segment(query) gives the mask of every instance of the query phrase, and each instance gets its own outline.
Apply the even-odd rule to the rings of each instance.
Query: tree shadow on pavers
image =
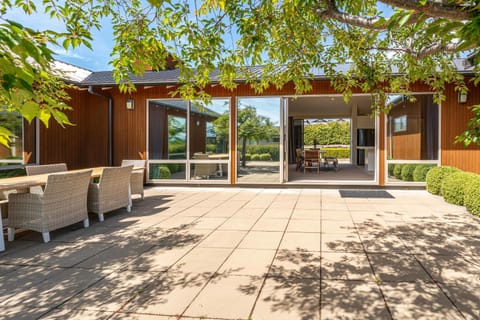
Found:
[[[66,301],[78,293],[86,289],[105,276],[104,272],[97,270],[84,270],[72,268],[66,269],[61,268],[55,269],[23,267],[14,272],[7,275],[11,278],[1,280],[0,285],[1,289],[2,307],[2,319],[37,319],[41,314],[45,313]]]
[[[262,312],[271,312],[272,318],[275,318],[275,314],[290,314],[292,318],[305,320],[310,319],[317,319],[319,311],[320,277],[320,257],[318,253],[309,252],[302,249],[295,250],[280,250],[277,254],[273,264],[269,271],[266,283],[261,293],[252,317],[255,319],[256,313],[260,313],[259,309],[263,309],[268,308],[269,310]],[[246,286],[241,290],[249,290],[248,286]]]
[[[138,238],[153,244],[153,245],[168,249],[194,245],[201,241],[205,236],[196,232],[192,229],[196,226],[196,222],[191,222],[193,223],[183,224],[177,227],[167,229],[163,229],[160,227],[150,228],[143,230],[138,233]]]
[[[398,221],[392,226],[370,220],[355,224],[364,248],[373,267],[377,282],[382,286],[390,288],[392,292],[396,289],[408,296],[412,296],[416,294],[418,298],[413,300],[411,313],[419,315],[426,310],[441,317],[452,312],[453,307],[451,302],[468,318],[479,318],[479,311],[466,306],[479,305],[479,297],[475,290],[470,289],[472,282],[480,284],[480,259],[478,255],[480,240],[477,236],[480,232],[480,224],[472,224],[449,217],[449,221],[436,218],[426,218],[412,219],[408,222],[401,223]],[[387,294],[386,299],[387,305],[393,306],[405,304],[401,294]],[[334,247],[348,247],[343,241],[333,241],[327,246]],[[421,303],[425,296],[430,297],[430,301],[426,303]],[[438,293],[432,292],[432,288],[439,288]],[[420,288],[424,291],[415,292],[415,288]],[[408,287],[408,282],[414,289]]]

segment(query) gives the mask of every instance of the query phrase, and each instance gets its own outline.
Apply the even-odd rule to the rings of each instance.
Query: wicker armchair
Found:
[[[130,185],[131,189],[131,194],[140,194],[143,201],[144,197],[144,170],[145,169],[141,170],[137,168],[145,168],[146,162],[145,160],[123,160],[121,166],[126,166],[133,165],[133,167],[137,169],[131,173]]]
[[[98,183],[90,183],[88,193],[88,208],[89,212],[97,213],[100,221],[104,221],[104,213],[123,207],[126,207],[129,213],[131,210],[131,203],[130,182],[131,174],[133,166],[126,166],[124,167],[116,167],[104,168],[102,174]]]
[[[54,173],[58,172],[67,171],[67,165],[64,163],[60,163],[56,164],[38,165],[31,165],[25,166],[26,172],[28,176],[33,175],[45,174],[50,173]]]
[[[25,166],[26,172],[28,176],[52,173],[68,171],[67,166],[65,163],[58,163],[58,164],[36,165],[31,165]],[[40,186],[30,187],[30,193],[40,193],[40,195],[43,191],[43,188]]]
[[[8,195],[4,192],[0,192],[0,230],[1,234],[0,243],[0,251],[4,251],[5,250],[5,246],[3,238],[3,227],[7,225],[8,221],[8,211],[7,213],[8,207],[8,199],[7,201]]]
[[[43,237],[44,242],[50,242],[50,236],[49,232],[72,224],[83,220],[85,229],[89,226],[87,207],[87,201],[88,187],[91,176],[91,170],[72,173],[63,173],[49,174],[43,194],[21,193],[18,194],[14,193],[9,194],[8,217],[8,237],[9,241],[13,241],[15,228],[27,229],[41,232]]]

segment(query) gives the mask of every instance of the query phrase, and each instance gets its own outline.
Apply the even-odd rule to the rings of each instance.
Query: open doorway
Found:
[[[287,181],[291,183],[331,183],[336,184],[361,183],[370,184],[375,182],[376,178],[377,159],[375,126],[376,120],[370,116],[371,110],[371,99],[369,95],[354,95],[349,102],[345,103],[342,96],[336,95],[306,96],[288,99],[288,143],[286,147],[288,151],[288,169]],[[318,163],[310,163],[304,156],[312,153],[311,150],[318,151]]]

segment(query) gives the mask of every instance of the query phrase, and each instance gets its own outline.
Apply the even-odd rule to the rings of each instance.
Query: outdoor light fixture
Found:
[[[134,99],[130,98],[126,100],[126,109],[130,110],[134,110]]]
[[[467,92],[465,91],[461,91],[459,92],[458,93],[458,103],[466,103],[467,101]]]

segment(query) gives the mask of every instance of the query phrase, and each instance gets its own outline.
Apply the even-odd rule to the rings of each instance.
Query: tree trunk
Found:
[[[241,166],[244,167],[246,166],[246,144],[247,140],[246,137],[243,137],[242,142],[242,161]]]

